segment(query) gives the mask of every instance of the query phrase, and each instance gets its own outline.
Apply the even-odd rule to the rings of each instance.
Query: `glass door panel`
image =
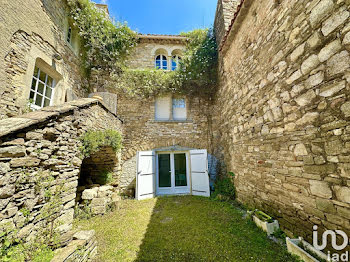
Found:
[[[159,187],[171,187],[171,171],[170,154],[160,154],[158,155],[159,181]]]
[[[183,186],[187,186],[187,178],[186,173],[187,175],[186,168],[186,155],[185,153],[182,153],[178,154],[174,154],[174,158],[175,174],[175,185],[176,187]]]

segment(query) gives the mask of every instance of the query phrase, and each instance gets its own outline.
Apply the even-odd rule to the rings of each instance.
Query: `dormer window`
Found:
[[[179,55],[174,55],[172,58],[172,66],[171,70],[174,71],[178,68],[179,64],[180,60],[181,62],[181,57],[177,56]]]
[[[158,69],[168,70],[168,63],[167,59],[165,55],[158,55],[157,57],[156,55],[155,64],[155,68]]]

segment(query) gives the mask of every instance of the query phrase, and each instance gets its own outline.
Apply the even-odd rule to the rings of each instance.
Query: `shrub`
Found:
[[[103,147],[110,146],[113,150],[114,152],[118,152],[122,147],[122,138],[121,134],[117,131],[113,130],[108,130],[100,131],[102,130],[94,131],[90,130],[85,133],[81,138],[82,146],[80,147],[81,153],[82,153],[84,157],[88,157],[92,154],[97,152]]]
[[[212,196],[214,199],[223,200],[231,200],[235,199],[235,189],[233,181],[234,175],[234,173],[230,172],[225,176],[223,177],[219,177],[214,186],[215,189],[212,195]]]
[[[104,185],[111,183],[113,180],[113,172],[112,172],[108,170],[105,170],[103,171],[99,174],[96,176],[94,183],[95,181],[97,184]]]

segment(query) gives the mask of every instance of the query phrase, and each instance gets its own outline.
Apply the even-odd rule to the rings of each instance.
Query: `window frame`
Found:
[[[66,38],[66,42],[72,46],[73,36],[73,29],[71,25],[69,23],[68,26]]]
[[[168,105],[170,110],[169,119],[159,118],[157,118],[157,107],[158,109],[157,103],[157,99],[162,97],[156,97],[154,102],[154,106],[155,110],[154,113],[154,117],[155,121],[162,122],[183,122],[188,121],[188,105],[186,97],[184,96],[178,97],[180,96],[167,96],[165,97],[170,97],[169,102],[170,100],[170,104]],[[177,100],[175,99],[180,99],[184,100],[184,106],[186,115],[185,118],[174,118],[174,100]]]
[[[176,54],[172,56],[171,61],[171,71],[174,71],[178,69],[179,67],[179,63],[181,60],[182,59],[181,56],[180,56],[177,54]],[[173,63],[174,61],[176,65],[175,66],[174,68]]]
[[[34,100],[30,102],[30,108],[33,110],[38,110],[43,108],[46,107],[44,104],[46,99],[50,100],[49,101],[49,105],[48,105],[46,106],[51,106],[52,105],[55,92],[56,81],[54,77],[51,76],[44,70],[37,65],[35,65],[34,71],[32,75],[32,79],[30,88],[29,93],[29,100]],[[38,94],[43,97],[42,98],[41,104],[40,106],[36,104],[36,99]],[[42,94],[38,91],[38,87],[40,83],[44,85],[43,92]],[[46,93],[47,87],[51,88],[51,95],[50,97],[46,96]],[[44,83],[41,79],[40,81],[40,76],[41,72],[45,74],[45,81]],[[47,82],[49,77],[52,79],[52,84],[50,87]],[[33,81],[35,81],[35,90],[33,90]],[[35,75],[35,72],[37,68],[38,70],[37,75]],[[31,93],[35,93],[34,94],[33,98],[31,98]]]
[[[169,64],[167,56],[163,54],[157,54],[155,57],[155,68],[159,70],[169,70]],[[160,60],[160,67],[157,66],[158,57],[160,57],[159,62]],[[166,68],[164,68],[163,63],[165,60],[166,62]]]

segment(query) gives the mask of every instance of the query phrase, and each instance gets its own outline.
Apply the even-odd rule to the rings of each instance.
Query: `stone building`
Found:
[[[350,2],[346,0],[261,0],[219,0],[214,24],[219,48],[219,88],[210,102],[202,98],[169,95],[147,98],[133,98],[108,87],[108,76],[94,75],[88,83],[80,69],[79,38],[69,16],[68,8],[65,1],[34,0],[24,1],[14,0],[3,4],[1,20],[0,53],[0,103],[0,122],[0,219],[15,224],[22,220],[19,210],[24,204],[37,211],[42,207],[35,202],[36,196],[25,183],[22,188],[16,186],[24,170],[34,173],[49,170],[54,171],[58,181],[68,178],[70,190],[61,215],[69,222],[61,228],[67,232],[70,227],[78,178],[83,162],[77,160],[77,137],[91,128],[121,130],[124,138],[124,147],[115,164],[118,181],[114,186],[118,190],[133,194],[136,184],[137,171],[148,156],[164,163],[164,170],[171,173],[163,182],[171,187],[170,192],[154,186],[144,194],[191,193],[189,177],[176,175],[178,171],[187,173],[191,168],[183,164],[191,162],[191,156],[209,152],[209,172],[215,174],[217,158],[222,172],[231,171],[235,173],[235,184],[239,201],[252,207],[266,211],[277,218],[287,233],[311,238],[314,223],[322,229],[342,229],[350,235],[350,124],[350,56]],[[185,49],[186,38],[179,36],[157,35],[139,35],[139,42],[128,62],[133,69],[158,68],[162,70],[175,70]],[[79,99],[90,96],[84,87],[89,86],[103,98],[103,103],[93,99]],[[30,98],[37,111],[23,116]],[[137,174],[143,176],[159,174],[159,170],[150,169]],[[34,219],[25,232],[30,234],[37,224]],[[183,191],[176,191],[176,177],[180,185],[186,185]],[[138,180],[139,185],[151,182],[147,180]],[[97,156],[92,161],[96,165],[101,158]],[[147,160],[149,165],[156,165],[153,161]],[[182,167],[176,169],[175,161]],[[99,6],[108,12],[106,6]],[[28,192],[31,197],[22,196]]]

